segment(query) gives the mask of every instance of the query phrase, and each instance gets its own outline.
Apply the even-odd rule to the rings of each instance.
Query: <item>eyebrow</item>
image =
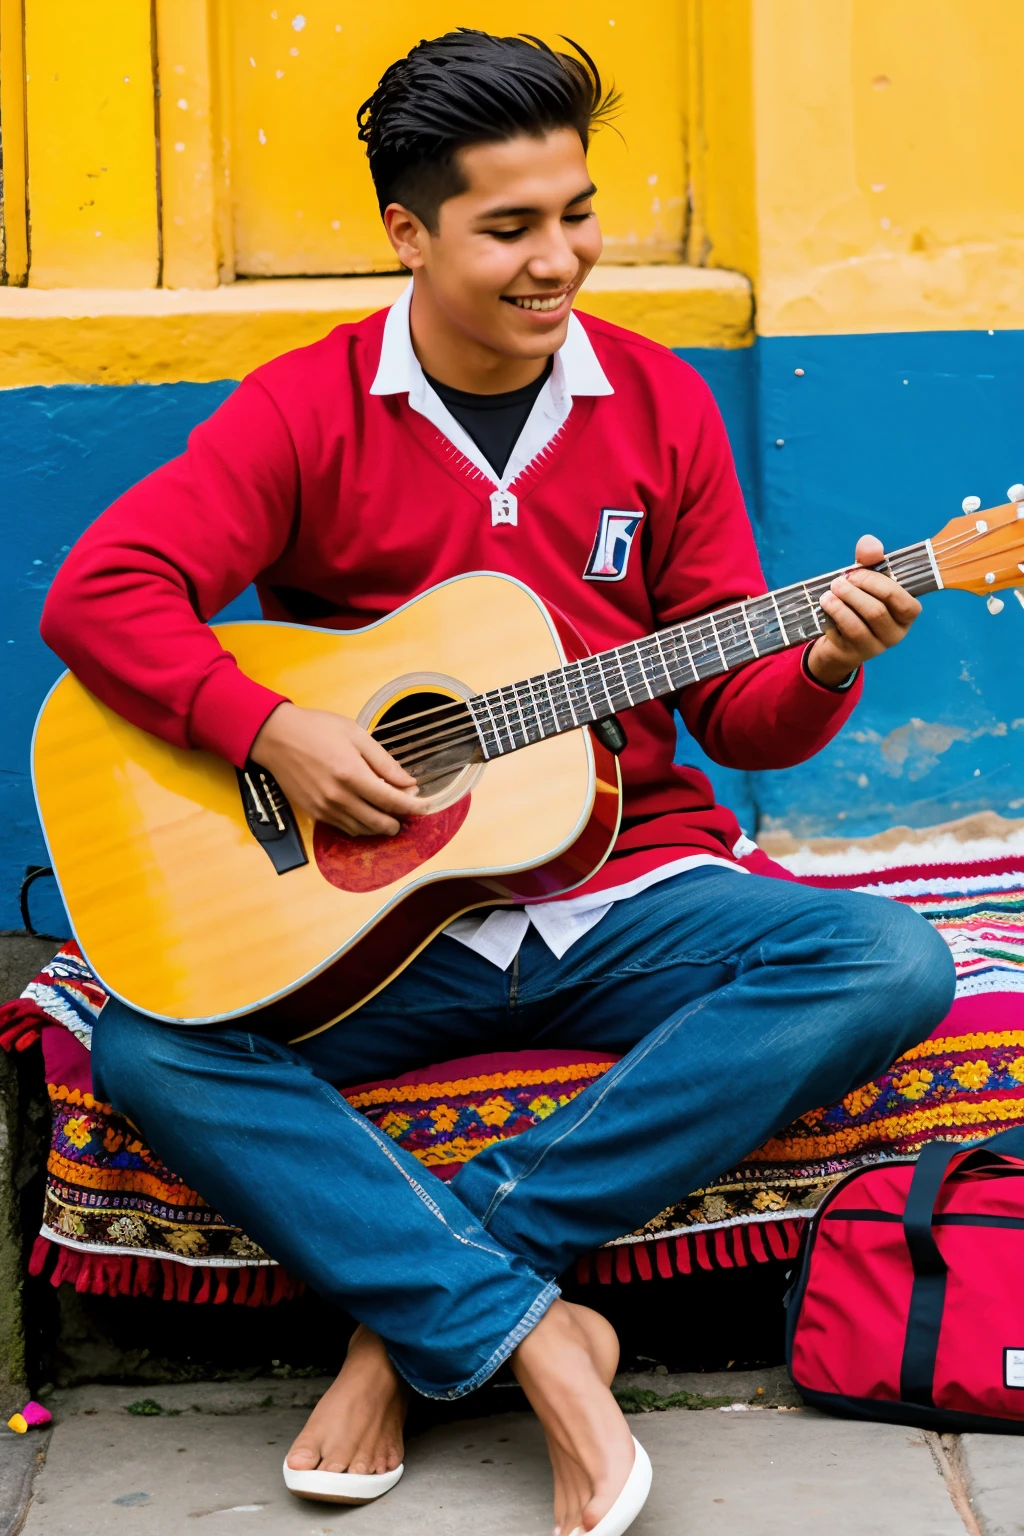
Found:
[[[478,216],[482,220],[501,218],[520,217],[532,215],[542,211],[538,207],[530,205],[523,206],[503,206],[487,210]],[[597,188],[592,182],[584,189],[568,200],[565,207],[572,207],[579,203],[587,200],[596,194]]]

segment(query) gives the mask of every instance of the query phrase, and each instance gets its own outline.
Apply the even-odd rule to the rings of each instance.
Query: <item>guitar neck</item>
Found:
[[[805,582],[791,585],[662,629],[641,639],[469,699],[468,705],[487,760],[591,723],[653,699],[670,696],[690,685],[733,670],[759,658],[802,645],[823,634],[826,626],[819,600],[835,578],[853,568],[845,567]],[[888,555],[877,567],[917,597],[942,586],[929,539]]]

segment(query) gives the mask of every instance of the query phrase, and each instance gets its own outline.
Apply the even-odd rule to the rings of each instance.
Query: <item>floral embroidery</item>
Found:
[[[979,1089],[985,1087],[990,1077],[991,1073],[988,1063],[982,1060],[962,1062],[952,1069],[952,1075],[962,1088],[969,1089]]]
[[[531,1101],[529,1107],[532,1113],[542,1120],[551,1114],[556,1111],[559,1106],[556,1100],[547,1095],[541,1095]]]
[[[878,1085],[872,1082],[852,1091],[843,1099],[843,1106],[846,1112],[851,1118],[855,1118],[872,1107],[878,1098],[881,1091]]]
[[[76,1147],[80,1149],[86,1146],[91,1139],[92,1134],[89,1119],[84,1116],[67,1119],[64,1126],[64,1133],[67,1139]]]
[[[925,1096],[933,1079],[933,1073],[926,1069],[920,1069],[914,1068],[904,1073],[894,1081],[894,1086],[901,1095],[912,1100],[919,1100]]]

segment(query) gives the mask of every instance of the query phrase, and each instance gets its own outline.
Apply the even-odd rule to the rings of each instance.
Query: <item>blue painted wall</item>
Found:
[[[850,559],[857,534],[874,530],[893,548],[936,532],[972,493],[988,504],[1003,500],[1006,486],[1024,476],[1024,332],[955,332],[765,340],[744,351],[689,350],[681,354],[709,380],[727,423],[771,584],[817,575]],[[988,807],[1012,816],[1024,810],[1024,692],[1017,656],[1024,637],[1024,614],[1010,596],[1003,614],[992,618],[980,600],[953,592],[926,599],[926,611],[906,645],[871,664],[864,702],[840,738],[809,764],[784,773],[747,775],[709,767],[720,797],[735,808],[745,828],[779,824],[803,834],[873,832],[900,820],[919,827]],[[38,617],[51,576],[79,532],[123,489],[183,448],[189,429],[213,410],[234,386],[225,384],[40,388],[0,392],[0,533],[2,537],[0,678],[5,706],[0,761],[6,815],[0,855],[0,928],[21,926],[16,893],[26,864],[46,862],[28,778],[28,748],[34,714],[61,666],[38,639]],[[64,932],[64,922],[44,881],[32,905],[38,926]],[[695,744],[683,737],[679,755],[708,767]],[[256,612],[246,595],[231,610],[238,616]]]

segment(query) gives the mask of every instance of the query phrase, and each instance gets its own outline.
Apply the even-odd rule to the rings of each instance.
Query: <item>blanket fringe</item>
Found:
[[[81,1294],[116,1296],[153,1297],[196,1304],[229,1302],[252,1307],[270,1306],[300,1296],[306,1287],[278,1266],[190,1266],[171,1259],[153,1259],[135,1255],[86,1252],[64,1246],[40,1234],[35,1240],[29,1262],[29,1272],[33,1277],[47,1274],[51,1285],[71,1284]]]
[[[579,1284],[629,1283],[633,1280],[670,1279],[677,1275],[689,1275],[698,1270],[710,1271],[747,1267],[752,1263],[760,1264],[796,1258],[807,1222],[804,1217],[755,1223],[742,1223],[708,1232],[698,1230],[686,1234],[603,1248],[578,1260],[575,1267],[575,1277]]]

